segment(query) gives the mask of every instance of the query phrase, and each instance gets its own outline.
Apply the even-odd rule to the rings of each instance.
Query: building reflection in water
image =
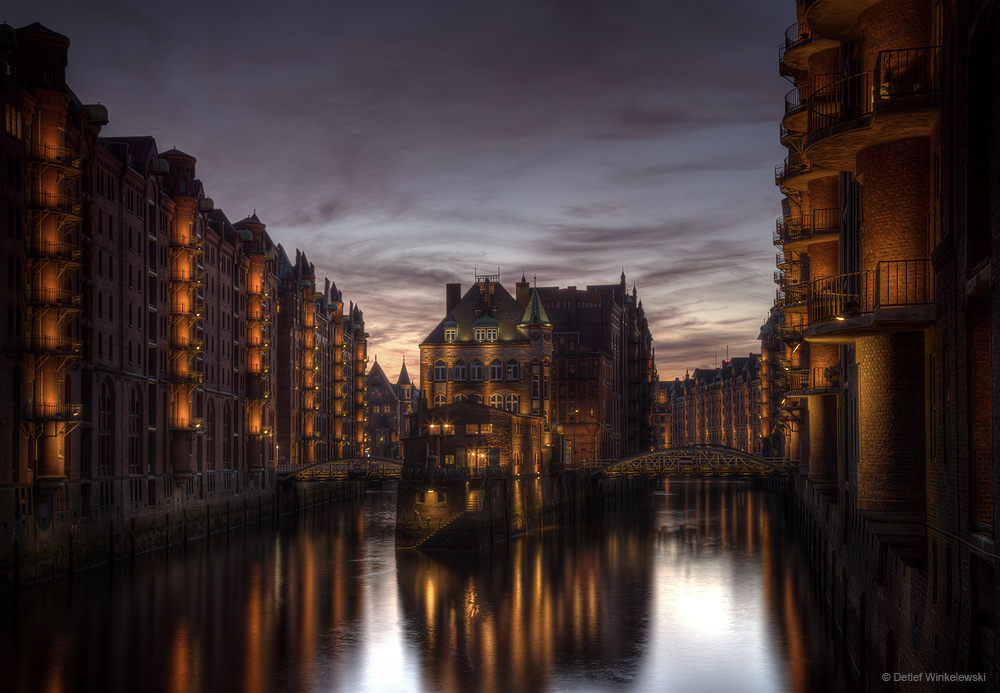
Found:
[[[782,516],[779,500],[740,482],[671,481],[658,484],[649,508],[607,517],[598,525],[536,531],[483,558],[435,557],[393,549],[394,495],[370,493],[366,503],[303,515],[295,527],[233,533],[175,551],[41,585],[0,599],[0,659],[9,687],[21,690],[133,689],[156,690],[429,690],[438,691],[633,690],[830,689],[844,686],[841,664],[830,660],[838,645],[814,603],[806,563]]]

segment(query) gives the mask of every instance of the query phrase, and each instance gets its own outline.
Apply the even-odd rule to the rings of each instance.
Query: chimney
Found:
[[[450,283],[446,285],[446,315],[450,314],[461,299],[461,283]]]

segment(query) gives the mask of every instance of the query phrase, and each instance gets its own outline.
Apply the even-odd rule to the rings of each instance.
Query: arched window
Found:
[[[224,403],[222,426],[222,461],[223,469],[227,470],[232,468],[232,415],[230,403]]]
[[[459,402],[464,401],[468,398],[467,397],[464,393],[457,393],[453,398],[453,402]]]
[[[434,406],[442,406],[446,403],[446,399],[444,394],[437,394],[434,398]]]
[[[490,364],[490,380],[495,382],[502,381],[503,377],[503,362],[499,359],[494,359]]]
[[[483,404],[483,399],[481,395],[477,394],[473,394],[470,398],[472,402],[479,404]]]
[[[470,373],[470,380],[478,382],[483,380],[483,364],[481,360],[477,358],[471,362]]]
[[[465,381],[467,378],[467,368],[465,360],[459,358],[454,365],[454,381]]]
[[[510,382],[519,381],[519,365],[516,359],[508,359],[506,366],[506,380]]]
[[[128,435],[129,434],[128,447],[129,475],[137,475],[141,473],[141,459],[142,399],[138,386],[132,389],[129,407]]]
[[[447,374],[447,367],[445,361],[438,359],[434,364],[434,381],[445,381]]]
[[[505,398],[505,404],[504,408],[508,411],[515,414],[519,413],[519,399],[518,395],[514,394],[508,394]]]
[[[113,429],[114,419],[114,397],[112,389],[108,381],[103,381],[101,388],[99,403],[98,428],[98,476],[108,477],[113,475],[114,445]]]
[[[499,409],[503,409],[504,401],[503,395],[497,393],[490,396],[490,406]]]

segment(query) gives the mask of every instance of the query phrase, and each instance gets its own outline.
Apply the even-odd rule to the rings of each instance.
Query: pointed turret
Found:
[[[553,323],[549,319],[543,306],[537,290],[533,290],[519,327],[553,327]]]

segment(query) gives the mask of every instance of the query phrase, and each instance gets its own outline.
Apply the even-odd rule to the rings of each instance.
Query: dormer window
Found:
[[[489,328],[475,328],[475,337],[477,341],[496,341],[498,334],[498,328],[493,327]]]
[[[451,342],[456,339],[457,329],[455,328],[445,328],[445,341]]]

